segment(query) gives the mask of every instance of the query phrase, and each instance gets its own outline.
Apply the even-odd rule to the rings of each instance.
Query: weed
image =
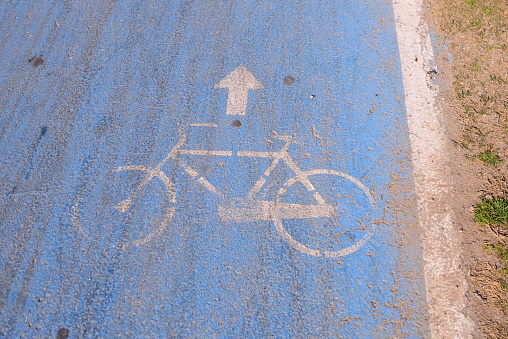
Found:
[[[483,7],[485,8],[482,8],[482,12],[488,15],[493,13],[494,12],[493,9],[487,7]]]
[[[490,96],[482,94],[481,96],[480,94],[480,100],[485,103],[487,103],[493,99]]]
[[[464,142],[460,142],[452,139],[451,142],[452,140],[453,145],[457,147],[461,147],[465,149],[469,149],[468,145]]]
[[[478,0],[466,0],[464,1],[472,7],[472,8],[476,8],[477,6]]]
[[[489,244],[485,244],[484,247],[485,249],[492,250],[496,253],[498,257],[504,261],[504,268],[500,270],[500,273],[504,275],[508,275],[508,249],[507,247],[502,245],[502,244],[491,245]]]
[[[502,76],[490,75],[490,78],[491,80],[500,84],[508,84],[508,82],[501,77]]]
[[[468,131],[472,132],[477,135],[477,136],[482,138],[487,136],[490,132],[491,131],[486,132],[482,132],[482,130],[476,126],[472,125],[467,128]],[[483,111],[478,111],[473,107],[472,109],[478,114],[483,114],[486,113],[482,110]],[[484,151],[483,153],[485,153]]]
[[[501,288],[505,290],[508,290],[508,282],[507,282],[503,279],[499,279],[499,283]]]
[[[469,106],[465,106],[465,111],[466,115],[474,119],[477,113],[478,113],[476,109],[473,107]],[[472,127],[469,127],[468,130],[471,130]]]
[[[478,63],[478,59],[477,58],[471,67],[470,66],[471,71],[475,72],[479,72],[481,69]]]
[[[503,313],[504,315],[508,314],[508,301],[500,301],[498,305]]]
[[[481,19],[471,19],[470,22],[472,26],[479,27],[483,25],[483,23]]]
[[[458,97],[461,99],[463,99],[470,95],[470,91],[468,90],[461,90],[461,91],[457,93]]]
[[[478,156],[479,160],[483,162],[484,164],[489,165],[496,165],[502,162],[501,158],[498,155],[496,150],[486,150],[486,151],[479,153]]]
[[[474,215],[475,221],[481,224],[488,225],[500,225],[508,228],[508,200],[504,198],[500,197],[489,198],[485,197],[480,197],[481,201],[475,206],[474,211]]]

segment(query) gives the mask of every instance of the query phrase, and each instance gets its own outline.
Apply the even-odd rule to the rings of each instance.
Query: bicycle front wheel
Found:
[[[175,189],[166,174],[157,169],[141,166],[125,166],[109,171],[96,181],[86,182],[87,187],[83,187],[72,208],[72,222],[81,235],[94,240],[113,244],[124,247],[143,245],[157,238],[165,229],[174,213]]]
[[[355,178],[339,171],[331,170],[313,170],[302,173],[303,175],[289,179],[277,193],[276,206],[280,206],[274,214],[275,227],[279,235],[298,251],[312,256],[336,258],[353,253],[363,246],[369,239],[373,232],[373,216],[375,201],[368,188]],[[285,206],[292,206],[288,204],[305,206],[302,213],[287,213]]]

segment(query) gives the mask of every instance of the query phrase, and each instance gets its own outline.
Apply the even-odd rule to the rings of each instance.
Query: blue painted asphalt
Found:
[[[288,338],[427,337],[428,329],[419,238],[415,230],[413,189],[401,75],[391,4],[383,1],[133,1],[26,1],[4,1],[0,5],[0,208],[0,336],[8,338]],[[237,68],[249,70],[261,85],[250,89],[244,115],[227,115],[229,91],[218,83]],[[310,218],[304,208],[316,211],[316,191],[334,211]],[[293,136],[286,157],[268,173],[270,163],[285,144],[283,136]],[[248,194],[260,177],[266,181],[253,197]]]

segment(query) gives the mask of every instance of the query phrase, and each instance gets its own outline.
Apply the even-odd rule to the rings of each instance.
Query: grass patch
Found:
[[[489,165],[496,165],[502,162],[501,158],[498,155],[496,150],[486,150],[486,151],[479,153],[478,156],[479,160],[483,162],[484,164]]]
[[[474,209],[474,217],[477,222],[481,224],[492,225],[500,225],[508,228],[508,200],[504,198],[500,197],[489,198],[485,197],[481,197],[481,202],[476,205]]]
[[[504,268],[500,270],[500,273],[504,275],[508,275],[508,249],[507,247],[500,244],[493,245],[485,244],[483,248],[494,251],[496,253],[498,257],[504,261]]]

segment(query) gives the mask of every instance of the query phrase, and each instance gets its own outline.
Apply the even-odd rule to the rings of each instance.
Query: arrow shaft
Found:
[[[247,106],[248,98],[248,89],[244,88],[231,88],[228,94],[228,98],[226,112],[227,115],[245,115]]]

